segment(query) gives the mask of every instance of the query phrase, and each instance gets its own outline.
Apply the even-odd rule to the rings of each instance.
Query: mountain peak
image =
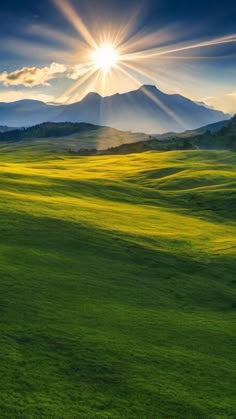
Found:
[[[140,86],[139,90],[146,90],[154,92],[152,91],[158,91],[157,87],[155,85],[143,84],[145,85]]]
[[[148,94],[158,96],[156,95],[163,97],[168,95],[156,87],[156,85],[153,85],[145,84],[141,86],[140,87],[138,90],[140,92],[147,95]]]
[[[167,94],[161,91],[154,85],[145,84],[134,91],[125,93],[112,95],[108,97],[103,97],[97,93],[93,92],[88,93],[81,101],[67,105],[49,105],[34,101],[30,102],[24,101],[19,103],[15,102],[10,105],[0,105],[1,109],[0,116],[0,125],[17,126],[21,127],[24,126],[35,125],[49,120],[55,122],[85,122],[92,123],[97,125],[110,126],[119,130],[150,133],[181,132],[187,129],[193,129],[223,120],[227,119],[227,115],[221,112],[201,106],[183,96]]]
[[[96,92],[89,92],[82,100],[86,99],[95,98],[100,98],[103,97]]]

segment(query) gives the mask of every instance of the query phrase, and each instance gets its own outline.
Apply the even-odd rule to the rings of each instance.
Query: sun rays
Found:
[[[100,25],[100,29],[93,30],[93,27],[89,28],[79,15],[78,11],[73,7],[69,0],[53,0],[55,4],[72,26],[78,32],[78,49],[73,55],[74,61],[77,54],[78,60],[86,66],[86,70],[62,96],[58,99],[63,101],[66,97],[69,102],[81,99],[87,91],[91,91],[92,87],[97,91],[103,95],[109,95],[115,91],[126,90],[126,86],[131,83],[132,87],[139,86],[144,78],[155,84],[165,79],[165,71],[163,67],[166,63],[181,60],[190,60],[197,59],[196,50],[200,52],[200,59],[207,59],[206,54],[202,54],[202,49],[208,49],[214,46],[229,43],[236,42],[236,35],[234,35],[192,43],[176,43],[170,40],[170,32],[167,30],[159,30],[155,32],[149,33],[142,29],[138,32],[133,30],[135,24],[134,19],[129,19],[121,25],[113,24]],[[75,45],[70,38],[64,41]],[[190,58],[191,51],[195,53]],[[165,109],[168,114],[171,110]],[[157,104],[163,108],[162,103]],[[175,114],[171,116],[175,119]],[[155,100],[155,97],[149,99]]]
[[[92,23],[85,22],[69,0],[52,0],[56,7],[71,26],[71,31],[65,33],[54,28],[37,24],[30,28],[31,33],[36,36],[36,41],[9,40],[5,47],[19,54],[26,56],[39,56],[47,61],[51,58],[54,62],[61,63],[67,67],[66,74],[70,82],[65,83],[64,91],[61,91],[56,99],[58,102],[71,103],[81,100],[88,92],[95,91],[105,96],[134,89],[146,83],[164,86],[168,86],[170,78],[170,71],[181,62],[191,66],[191,61],[214,59],[214,47],[236,42],[236,34],[211,39],[199,40],[193,42],[183,41],[183,36],[168,27],[154,31],[148,28],[141,28],[137,23],[140,10],[136,10],[135,13],[127,13],[127,20],[110,22],[95,12]],[[175,115],[158,100],[158,106],[175,119]],[[172,72],[171,79],[174,86],[178,86],[178,75]],[[192,83],[191,74],[185,73],[186,80]],[[150,100],[156,101],[156,97],[150,97],[150,92],[146,93]],[[182,126],[182,121],[177,120]]]
[[[94,64],[97,68],[98,70],[102,70],[106,72],[110,71],[110,69],[115,67],[119,60],[119,53],[117,49],[111,44],[104,44],[94,50],[91,54],[91,58]]]

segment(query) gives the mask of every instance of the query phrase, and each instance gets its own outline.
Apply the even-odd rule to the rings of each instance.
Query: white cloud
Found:
[[[49,81],[53,79],[61,76],[65,74],[66,70],[66,66],[62,64],[53,63],[49,66],[40,68],[34,67],[24,67],[20,69],[10,73],[6,71],[0,74],[0,81],[3,85],[8,86],[16,86],[21,85],[27,87],[32,87],[40,85],[49,85]]]
[[[50,66],[46,66],[41,68],[35,67],[24,67],[15,71],[11,72],[3,71],[5,72],[0,73],[0,83],[7,87],[12,86],[17,86],[21,85],[25,87],[32,87],[41,85],[46,86],[50,85],[49,81],[53,79],[60,78],[66,78],[76,80],[81,76],[86,73],[90,68],[86,65],[80,64],[73,66],[67,66],[63,64],[53,62]]]
[[[78,64],[70,67],[68,67],[66,75],[68,79],[76,80],[80,77],[84,75],[86,73],[91,69],[91,64]]]

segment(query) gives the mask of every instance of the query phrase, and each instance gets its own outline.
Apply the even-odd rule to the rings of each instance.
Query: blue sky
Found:
[[[138,70],[130,69],[130,78],[117,76],[104,91],[105,95],[135,89],[134,77],[140,83],[152,83],[168,93],[179,93],[196,100],[203,100],[211,105],[229,112],[236,112],[236,4],[233,0],[217,1],[152,1],[140,3],[140,1],[108,0],[93,1],[73,0],[74,13],[80,17],[95,40],[99,40],[100,32],[112,27],[113,34],[122,27],[129,26],[124,42],[131,42],[132,38],[139,41],[140,50],[155,50],[159,49],[180,50],[160,57],[158,56],[139,59],[136,63]],[[84,38],[54,1],[42,0],[37,2],[32,0],[9,0],[0,5],[0,101],[9,101],[32,97],[47,101],[55,101],[63,95],[81,76],[81,67],[85,61],[81,49],[75,47],[78,38],[78,44]],[[90,88],[101,93],[99,84],[90,83],[83,92],[87,92]],[[71,101],[79,99],[81,93],[79,89],[71,94]],[[190,49],[190,45],[200,45],[196,48]],[[73,40],[73,48],[68,40]]]

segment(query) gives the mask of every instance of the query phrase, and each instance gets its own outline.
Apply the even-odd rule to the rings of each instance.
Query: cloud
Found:
[[[72,66],[68,67],[66,74],[66,77],[73,80],[76,80],[91,70],[91,64],[79,64]]]
[[[21,85],[25,87],[32,87],[41,85],[46,86],[50,85],[49,81],[53,79],[60,78],[66,78],[76,80],[90,69],[90,66],[86,65],[80,64],[73,66],[67,66],[63,64],[53,62],[50,66],[46,66],[41,68],[35,67],[24,67],[15,71],[11,72],[4,71],[0,75],[0,83],[7,87],[12,86],[17,86]]]
[[[67,69],[65,65],[56,63],[52,63],[50,66],[46,67],[39,68],[35,67],[25,67],[10,73],[6,71],[0,74],[0,81],[3,85],[8,86],[16,86],[21,85],[27,87],[32,87],[42,85],[49,85],[49,81],[55,78],[63,76],[66,72]]]

